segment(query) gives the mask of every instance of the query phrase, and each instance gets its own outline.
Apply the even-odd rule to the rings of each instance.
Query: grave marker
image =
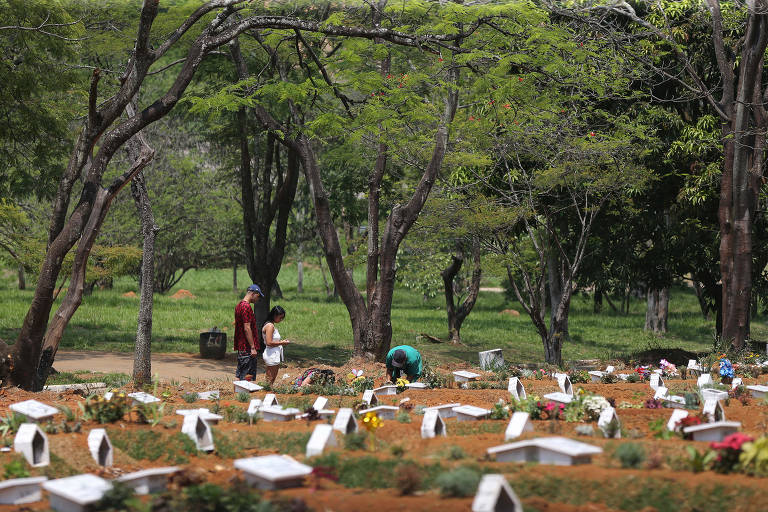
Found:
[[[212,413],[206,408],[199,408],[197,409],[182,409],[176,410],[176,414],[179,415],[186,416],[196,414],[198,415],[205,421],[210,425],[216,425],[219,421],[223,419],[223,416],[216,414]]]
[[[100,500],[106,491],[112,489],[112,483],[95,475],[89,474],[82,474],[45,482],[41,485],[49,494],[49,506],[59,512],[82,512],[88,509],[90,505]]]
[[[305,455],[307,458],[322,454],[327,446],[337,446],[336,436],[335,436],[333,427],[328,424],[318,424],[315,427],[308,442],[307,442]]]
[[[144,392],[136,392],[126,395],[132,399],[132,405],[145,404],[155,403],[161,401],[160,399],[149,394]]]
[[[527,397],[526,392],[524,386],[518,377],[510,377],[508,385],[508,391],[514,399],[518,400],[525,400]]]
[[[175,466],[169,467],[152,468],[126,474],[117,478],[116,480],[125,484],[133,489],[137,495],[146,495],[164,491],[166,489],[169,476],[179,471],[180,467]]]
[[[543,395],[543,398],[554,402],[559,403],[566,405],[573,401],[573,396],[560,392],[548,393],[550,394]]]
[[[107,467],[111,467],[113,464],[113,448],[105,429],[100,428],[90,430],[87,440],[89,450],[93,458],[100,466]]]
[[[289,408],[285,409],[278,406],[274,406],[270,407],[261,407],[262,420],[267,421],[290,421],[295,419],[296,415],[300,413],[299,409],[295,408]]]
[[[605,437],[610,437],[616,439],[621,439],[621,423],[614,407],[606,407],[601,413],[598,420],[598,427],[603,433]],[[615,429],[613,433],[610,432],[612,422],[615,426]]]
[[[324,397],[320,396],[318,396],[312,406],[312,408],[318,411],[324,410],[328,402],[328,399]]]
[[[685,408],[685,398],[681,396],[675,395],[670,395],[661,399],[661,400],[665,406],[670,408],[681,409]]]
[[[378,405],[378,400],[372,389],[369,389],[364,391],[362,399],[362,402],[370,406]]]
[[[380,405],[382,406],[378,406],[358,411],[361,416],[369,412],[375,412],[380,419],[387,419],[394,420],[396,414],[399,410],[399,408],[394,406]]]
[[[668,390],[666,387],[660,386],[662,387],[659,387],[655,390],[654,399],[663,399],[667,397],[668,395]]]
[[[26,417],[28,421],[37,422],[43,421],[51,418],[55,415],[59,413],[58,409],[43,403],[36,400],[26,400],[26,401],[15,403],[10,405],[9,409]]]
[[[512,489],[503,475],[499,474],[487,474],[482,477],[472,504],[471,512],[522,512],[523,509],[519,499]]]
[[[708,418],[708,422],[712,423],[720,421],[725,421],[725,415],[723,407],[719,400],[705,400],[702,409],[702,414]]]
[[[453,403],[451,404],[444,404],[425,408],[425,412],[431,410],[437,410],[442,419],[445,419],[457,416],[454,409],[463,405],[459,403]]]
[[[301,486],[305,477],[312,473],[312,467],[298,462],[294,459],[285,455],[268,455],[257,457],[238,459],[234,461],[234,468],[242,470],[248,483],[262,490],[270,490]]]
[[[39,427],[36,423],[23,423],[20,426],[14,439],[14,451],[22,454],[29,464],[33,467],[41,467],[49,465],[50,460],[49,443],[46,435]]]
[[[713,378],[712,380],[711,374],[707,373],[703,373],[705,374],[700,375],[697,380],[697,385],[700,389],[706,386],[711,387],[714,385]]]
[[[667,429],[671,431],[676,431],[679,422],[684,418],[688,417],[689,414],[687,410],[677,409],[673,411],[671,416],[667,423]]]
[[[526,412],[521,412],[514,412],[506,429],[505,434],[505,442],[514,439],[520,436],[524,432],[533,432],[534,428],[530,418],[530,414]]]
[[[198,400],[203,400],[212,401],[220,399],[220,390],[212,390],[208,391],[197,393]]]
[[[727,391],[723,391],[710,388],[706,388],[701,390],[702,399],[705,401],[708,400],[725,400],[729,398],[729,395]]]
[[[491,457],[500,462],[538,462],[542,464],[567,465],[583,464],[590,463],[592,456],[603,452],[601,448],[562,437],[547,437],[521,441],[490,448],[486,451]]]
[[[599,383],[605,373],[606,372],[600,371],[589,371],[588,373],[590,376],[592,384],[593,383]]]
[[[606,367],[605,373],[611,374],[614,373],[615,369],[615,367],[611,365],[610,365]]]
[[[333,429],[346,435],[358,431],[358,424],[354,416],[353,410],[350,408],[340,408],[333,424]]]
[[[262,390],[263,387],[253,382],[244,380],[233,381],[234,391],[236,393],[245,392],[250,393]]]
[[[469,371],[463,370],[453,372],[455,382],[461,383],[465,383],[470,381],[477,380],[481,375]]]
[[[505,364],[501,348],[479,352],[479,362],[481,370],[493,370],[497,368],[503,368]]]
[[[427,388],[426,384],[418,382],[413,382],[406,385],[406,388],[411,389],[425,389]]]
[[[445,423],[440,415],[438,410],[433,409],[431,410],[425,410],[424,417],[422,421],[420,432],[423,439],[434,438],[440,436],[444,437],[447,435]]]
[[[279,404],[275,394],[273,393],[270,393],[266,394],[263,400],[262,407],[263,408],[267,407],[278,406]]]
[[[564,374],[560,374],[557,378],[558,385],[562,393],[566,394],[572,397],[573,395],[573,390],[571,381],[568,375]]]
[[[750,391],[753,398],[758,398],[758,399],[766,397],[768,393],[768,386],[762,385],[752,385],[745,387]]]
[[[719,421],[717,422],[707,423],[685,427],[683,433],[691,435],[694,441],[721,442],[727,436],[738,431],[741,427],[741,422],[725,421]]]
[[[738,388],[736,387],[741,386],[743,385],[743,381],[742,378],[738,377],[736,378],[734,378],[732,382],[731,387],[732,390]]]
[[[41,484],[49,479],[44,476],[34,477],[11,479],[0,482],[0,504],[4,504],[17,505],[35,502],[42,500],[42,491]]]
[[[182,428],[182,432],[192,439],[196,446],[199,451],[213,452],[214,448],[214,443],[210,427],[206,421],[197,414],[191,414],[184,417]]]
[[[462,405],[453,409],[456,414],[458,421],[467,421],[478,420],[483,419],[488,417],[491,411],[487,409],[469,405]]]
[[[262,400],[260,399],[252,399],[249,404],[249,406],[247,410],[247,414],[251,417],[258,413],[261,408],[263,404]]]
[[[656,390],[660,387],[665,387],[665,384],[663,378],[657,373],[652,373],[650,377],[650,387],[655,390]]]
[[[378,388],[373,389],[373,394],[377,396],[382,396],[397,395],[397,386],[393,385],[385,385]]]

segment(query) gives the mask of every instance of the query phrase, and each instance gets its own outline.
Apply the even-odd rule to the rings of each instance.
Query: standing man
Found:
[[[265,296],[257,284],[252,284],[247,289],[245,296],[235,309],[235,323],[234,348],[237,354],[236,380],[246,379],[246,375],[250,374],[255,379],[256,375],[259,346],[256,321],[251,305]]]
[[[388,381],[394,383],[396,379],[405,376],[409,382],[413,382],[420,378],[422,371],[422,360],[419,352],[411,346],[405,345],[401,345],[393,348],[389,351],[386,357],[386,371]]]

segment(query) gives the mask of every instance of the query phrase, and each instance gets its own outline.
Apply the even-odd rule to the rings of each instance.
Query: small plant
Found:
[[[130,406],[127,398],[124,392],[118,392],[113,394],[110,400],[106,400],[103,396],[90,396],[86,398],[85,402],[80,402],[79,406],[81,410],[83,419],[95,421],[99,423],[112,423],[123,419],[126,413],[130,412]]]
[[[134,489],[126,484],[118,481],[112,481],[112,487],[103,494],[102,498],[93,505],[93,510],[98,511],[120,511],[133,509],[132,505],[138,503]]]
[[[464,451],[460,446],[453,445],[448,448],[446,453],[446,457],[451,460],[459,460],[463,459],[467,457],[467,455]]]
[[[374,388],[374,380],[370,377],[364,376],[360,376],[351,381],[351,385],[356,394],[362,393],[367,390]]]
[[[197,393],[193,392],[184,392],[186,393],[182,394],[182,398],[185,402],[190,403],[192,403],[198,400],[198,396]]]
[[[475,470],[465,467],[460,467],[450,471],[440,474],[436,480],[436,484],[440,490],[441,495],[445,497],[466,497],[474,495],[477,489],[480,479],[480,474]]]
[[[132,412],[136,413],[137,422],[151,425],[153,427],[157,426],[162,420],[166,403],[152,402],[154,403],[140,403],[133,407]]]
[[[716,452],[717,456],[711,463],[713,470],[719,473],[730,473],[738,468],[743,445],[754,441],[753,438],[740,432],[736,432],[725,437],[721,443],[714,442],[710,444],[710,448]]]
[[[586,370],[577,370],[572,372],[569,376],[572,383],[587,383],[591,382],[591,377]]]
[[[360,450],[364,449],[367,437],[367,432],[355,432],[347,435],[343,437],[344,441],[344,446],[346,450]]]
[[[595,395],[591,395],[583,398],[582,405],[586,417],[591,420],[597,420],[602,412],[606,408],[610,407],[610,403],[603,397]]]
[[[644,462],[646,458],[646,454],[644,446],[638,443],[621,443],[615,451],[614,456],[620,461],[622,468],[639,468]]]
[[[672,438],[675,436],[675,432],[668,429],[665,421],[663,418],[659,418],[650,422],[649,423],[649,430],[653,433],[653,437],[658,439],[667,440]]]
[[[606,384],[614,384],[618,382],[618,378],[615,374],[611,373],[606,373],[602,375],[600,379],[601,383]]]
[[[411,418],[409,414],[406,410],[401,410],[397,413],[396,418],[396,420],[401,423],[411,423]]]
[[[396,379],[395,385],[397,388],[397,392],[400,393],[406,390],[408,385],[410,382],[405,378],[401,378]]]
[[[685,406],[688,409],[697,409],[700,405],[700,398],[698,393],[691,392],[687,392],[684,394]]]
[[[395,469],[395,486],[401,495],[411,495],[420,489],[422,484],[422,472],[416,464],[408,463],[399,464]]]
[[[75,412],[69,407],[65,405],[61,405],[57,407],[61,411],[65,418],[65,421],[70,422],[74,422],[77,420]]]
[[[0,435],[4,438],[8,437],[13,434],[16,434],[21,424],[26,422],[26,417],[15,412],[9,412],[9,414],[3,417],[0,417]]]
[[[748,474],[756,476],[768,476],[768,437],[762,437],[758,439],[744,444],[741,447],[742,452],[739,457],[740,466]]]
[[[710,450],[707,450],[700,452],[691,446],[686,446],[686,450],[688,454],[687,464],[689,469],[695,473],[701,472],[707,469],[711,463],[717,456],[715,452]]]
[[[447,387],[448,383],[448,377],[435,371],[426,361],[423,365],[422,372],[420,380],[426,384],[427,388],[434,389]]]
[[[390,454],[395,457],[401,457],[405,452],[405,450],[403,446],[399,444],[395,444],[395,445],[390,446]]]
[[[252,418],[248,415],[247,410],[231,405],[223,409],[222,414],[227,422],[236,423],[250,423]]]
[[[30,476],[27,466],[24,460],[19,458],[17,458],[7,463],[3,466],[4,470],[4,479],[25,478]]]
[[[236,398],[239,402],[244,403],[246,403],[250,401],[250,393],[246,391],[242,391],[237,393]]]
[[[656,399],[647,399],[644,403],[644,408],[649,409],[660,409],[662,408],[662,404],[660,400]]]
[[[496,403],[491,410],[489,418],[495,420],[504,420],[509,418],[509,407],[502,403]]]
[[[638,374],[634,373],[627,375],[626,382],[629,383],[635,383],[640,382],[641,378]]]

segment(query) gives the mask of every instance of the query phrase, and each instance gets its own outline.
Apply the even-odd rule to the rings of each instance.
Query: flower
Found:
[[[585,411],[590,418],[595,419],[599,418],[600,415],[604,409],[610,407],[610,403],[603,397],[595,395],[584,397],[583,406]]]
[[[372,432],[379,428],[383,425],[382,421],[375,412],[367,412],[363,419],[363,426],[370,432]]]
[[[727,359],[724,358],[720,360],[719,367],[719,373],[721,377],[725,377],[734,378],[734,372],[732,363]]]
[[[722,442],[712,442],[709,447],[714,450],[740,450],[743,444],[754,441],[754,438],[740,432],[736,432],[725,437]]]

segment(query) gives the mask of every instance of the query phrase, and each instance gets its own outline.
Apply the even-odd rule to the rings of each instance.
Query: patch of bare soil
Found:
[[[188,290],[184,289],[180,289],[172,295],[171,298],[176,299],[193,299],[198,298]]]

